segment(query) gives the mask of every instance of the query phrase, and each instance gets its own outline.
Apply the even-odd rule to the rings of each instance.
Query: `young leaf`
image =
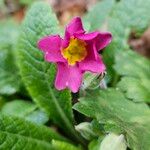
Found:
[[[81,97],[80,102],[74,105],[74,109],[84,114],[89,117],[96,118],[98,122],[112,123],[116,124],[116,126],[120,127],[122,131],[126,134],[127,141],[130,148],[136,150],[140,150],[142,146],[142,150],[147,150],[150,146],[150,141],[149,143],[150,135],[150,121],[149,117],[150,113],[149,107],[145,104],[141,104],[135,103],[126,99],[122,93],[116,90],[112,89],[107,89],[109,90],[102,91],[98,90],[86,96],[88,97],[82,98]]]
[[[22,27],[22,31],[20,37],[18,49],[19,50],[18,55],[20,69],[23,80],[29,92],[36,104],[50,116],[50,118],[70,136],[74,138],[78,138],[75,130],[73,126],[73,117],[71,105],[71,93],[67,90],[61,91],[57,91],[54,87],[55,70],[55,66],[51,64],[44,61],[43,55],[41,51],[37,47],[37,43],[40,38],[47,35],[54,34],[58,31],[58,23],[55,16],[52,12],[50,8],[46,3],[42,2],[36,2],[31,8],[28,12],[23,23]]]
[[[142,56],[132,51],[126,51],[126,53],[118,53],[115,58],[116,58],[116,63],[114,67],[115,69],[119,74],[123,76],[121,80],[118,84],[118,87],[124,92],[125,92],[127,97],[134,100],[135,101],[140,102],[142,101],[150,103],[150,87],[149,89],[150,82],[150,78],[149,80],[150,74],[150,61]]]
[[[23,120],[23,119],[12,116],[9,115],[9,116],[2,114],[0,114],[0,149],[22,149],[31,150],[35,149],[40,150],[46,150],[53,149],[51,144],[50,143],[52,139],[63,140],[65,140],[65,138],[61,137],[59,134],[55,133],[52,129],[42,126],[36,125],[30,122]]]
[[[113,133],[111,133],[109,134],[104,137],[99,137],[99,138],[94,140],[91,142],[90,142],[89,146],[89,150],[126,150],[127,147],[126,142],[123,135],[117,135]]]
[[[90,140],[96,137],[97,137],[97,135],[94,131],[92,127],[92,124],[88,122],[83,122],[79,124],[75,127],[76,129],[85,139]]]
[[[122,135],[118,135],[111,133],[107,135],[106,135],[102,142],[101,143],[100,148],[98,149],[103,150],[126,150],[127,147],[126,142],[124,136],[125,135],[120,134]]]

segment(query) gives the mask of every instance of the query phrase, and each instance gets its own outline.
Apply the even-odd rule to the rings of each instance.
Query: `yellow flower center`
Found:
[[[69,43],[68,47],[65,48],[61,50],[61,54],[62,54],[64,58],[68,60],[68,64],[71,65],[75,65],[77,61],[78,62],[79,62],[83,60],[84,60],[84,59],[87,55],[86,43],[83,41],[76,38],[71,38]]]

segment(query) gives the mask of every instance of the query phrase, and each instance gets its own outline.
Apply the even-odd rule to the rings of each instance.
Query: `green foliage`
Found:
[[[55,149],[58,150],[83,150],[79,147],[77,147],[69,143],[64,142],[55,140],[52,140],[52,144]]]
[[[113,35],[113,41],[109,47],[102,54],[107,67],[106,83],[109,83],[106,90],[100,90],[99,87],[102,77],[96,74],[87,73],[84,77],[82,86],[79,93],[73,95],[73,99],[69,90],[57,91],[54,86],[54,82],[56,74],[56,66],[45,61],[43,54],[37,47],[37,43],[39,39],[46,35],[61,34],[57,19],[48,4],[41,2],[35,2],[28,11],[20,30],[19,26],[10,21],[5,21],[0,23],[0,149],[5,150],[19,150],[23,149],[28,150],[82,150],[81,143],[84,149],[95,150],[125,150],[127,146],[133,150],[148,150],[150,146],[150,118],[149,120],[150,113],[149,106],[145,103],[150,103],[150,91],[149,87],[150,83],[150,61],[131,51],[128,44],[128,40],[131,32],[135,33],[139,37],[149,25],[150,21],[149,8],[150,4],[150,0],[119,0],[104,0],[97,3],[83,18],[86,29],[92,31],[99,29],[110,31]],[[18,0],[19,4],[29,6],[34,0]],[[77,112],[75,114],[76,123],[74,126],[74,118],[72,108],[72,98],[74,104],[78,99],[79,96],[79,101],[73,107]],[[57,130],[55,131],[48,127],[50,123]],[[67,136],[71,141],[69,141],[57,132]],[[2,0],[0,0],[0,9],[4,5]],[[27,94],[23,84],[24,84],[30,94]],[[20,75],[16,65],[19,65]],[[79,112],[85,115],[83,117]],[[83,141],[82,137],[87,140]],[[116,87],[112,89],[108,87]],[[76,146],[72,144],[76,142]],[[36,103],[31,102],[32,100]]]
[[[32,112],[28,115],[27,114],[26,119],[37,124],[43,124],[47,123],[49,119],[48,115],[44,112],[38,109]]]
[[[127,97],[137,102],[144,101],[149,103],[150,101],[150,87],[149,89],[150,81],[150,61],[147,59],[134,52],[130,51],[126,51],[126,53],[119,53],[116,55],[116,59],[115,70],[122,76],[121,80],[118,84],[118,87],[124,92],[125,92]]]
[[[55,70],[55,66],[51,64],[44,61],[43,55],[37,47],[37,43],[40,38],[46,35],[55,34],[58,30],[57,25],[58,23],[55,16],[47,4],[42,2],[34,4],[28,12],[26,17],[22,26],[22,31],[20,37],[18,49],[19,49],[18,55],[20,71],[21,71],[22,78],[30,94],[37,105],[48,114],[53,121],[67,133],[72,137],[77,136],[73,127],[73,116],[71,106],[71,96],[69,91],[65,90],[60,92],[55,89],[54,86]]]
[[[95,139],[90,142],[88,146],[88,149],[91,150],[99,150],[100,148],[100,146],[102,141],[102,137],[97,138],[99,139]]]
[[[31,121],[32,122],[34,122],[38,124],[43,124],[47,122],[49,118],[48,117],[43,111],[39,110],[37,110],[37,106],[34,104],[30,102],[21,100],[13,100],[13,101],[5,103],[5,104],[2,108],[1,112],[5,114],[15,116],[24,118]]]
[[[107,23],[108,25],[108,31],[110,31],[112,33],[113,37],[113,41],[109,47],[105,49],[103,56],[106,64],[109,77],[110,80],[114,80],[114,79],[116,75],[113,70],[112,66],[114,63],[114,58],[116,54],[120,51],[124,52],[125,50],[129,49],[129,47],[127,43],[128,41],[129,36],[131,32],[132,31],[138,33],[136,34],[140,34],[149,26],[150,18],[149,12],[150,0],[147,0],[143,2],[143,0],[121,0],[120,2],[116,3],[116,4],[113,8],[112,13],[111,13]]]
[[[24,120],[20,118],[14,117],[9,115],[9,116],[1,114],[0,115],[0,149],[10,150],[11,149],[17,149],[15,150],[22,149],[31,150],[35,149],[40,150],[46,149],[44,150],[54,149],[50,143],[51,140],[53,139],[62,140],[66,140],[58,134],[53,131],[52,129],[37,125]]]
[[[2,111],[3,113],[7,113],[8,115],[12,115],[11,114],[15,116],[25,116],[29,114],[31,114],[29,113],[33,111],[38,107],[30,102],[25,101],[21,100],[14,100],[10,102],[8,102],[3,106]]]
[[[149,125],[150,121],[149,117],[150,113],[150,111],[147,105],[145,104],[139,104],[133,103],[133,102],[126,99],[122,93],[116,90],[112,89],[107,89],[109,90],[101,91],[98,90],[80,99],[80,102],[74,105],[74,109],[77,110],[85,115],[89,117],[95,118],[100,122],[109,123],[113,123],[120,127],[123,132],[126,136],[129,147],[135,150],[139,150],[142,148],[143,150],[147,150],[148,147],[150,147],[149,139],[150,137],[150,127]]]
[[[5,98],[1,96],[0,97],[0,111],[1,109],[5,104],[7,102]]]
[[[101,3],[101,1],[96,4],[86,15],[84,18],[84,21],[89,23],[90,27],[89,30],[92,31],[96,29],[99,29],[104,23],[108,18],[115,3],[115,0],[105,0],[103,1]]]
[[[87,122],[83,122],[81,123],[75,127],[76,129],[85,139],[90,140],[96,137],[97,137],[97,135],[94,131],[91,123]]]
[[[19,3],[22,5],[26,5],[26,6],[30,5],[35,1],[37,0],[19,0]]]
[[[18,69],[15,63],[14,48],[15,45],[17,40],[18,34],[17,25],[13,23],[15,22],[9,21],[4,21],[0,23],[0,94],[10,95],[15,93],[19,91],[20,90],[21,82],[20,77],[18,73]]]

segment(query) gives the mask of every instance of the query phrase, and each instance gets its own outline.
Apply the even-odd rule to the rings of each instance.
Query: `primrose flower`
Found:
[[[86,71],[89,71],[95,73],[101,73],[105,71],[105,66],[98,52],[104,48],[111,42],[112,38],[111,34],[107,32],[108,33],[102,33],[97,31],[89,33],[87,33],[84,31],[82,23],[80,18],[79,17],[75,17],[68,25],[66,28],[64,37],[63,39],[58,35],[52,35],[41,38],[38,42],[38,48],[42,50],[44,52],[45,58],[46,61],[56,63],[57,65],[57,73],[55,83],[55,87],[59,90],[66,89],[64,88],[68,88],[74,93],[78,91],[80,87],[81,86],[83,73]]]

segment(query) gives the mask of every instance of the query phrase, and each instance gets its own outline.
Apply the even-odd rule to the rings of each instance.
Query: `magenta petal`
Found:
[[[98,51],[104,48],[111,43],[112,39],[112,37],[111,33],[107,33],[109,32],[105,33],[100,33],[96,38],[96,40],[95,44],[96,48]]]
[[[57,64],[58,68],[57,74],[55,82],[55,87],[59,90],[65,89],[67,86],[73,93],[74,91],[74,93],[78,91],[82,81],[82,74],[78,67],[76,66],[69,66],[65,63],[59,63]]]
[[[38,41],[38,48],[45,52],[47,52],[51,51],[56,50],[58,51],[60,48],[61,44],[61,40],[62,40],[59,35],[55,35],[53,36],[48,36],[44,37]]]
[[[62,55],[57,52],[57,53],[52,52],[54,53],[50,52],[52,53],[46,52],[44,56],[45,60],[49,62],[66,62],[66,61],[62,56]]]
[[[105,69],[106,69],[104,64],[101,58],[100,59],[100,55],[97,60],[93,60],[87,57],[86,59],[79,63],[79,68],[83,71],[90,71],[96,73],[101,73],[105,71]]]
[[[95,31],[97,32],[93,32],[85,34],[76,35],[77,38],[85,41],[93,41],[93,44],[95,44],[97,51],[102,49],[106,47],[111,41],[112,39],[112,35],[111,34],[107,32],[108,33],[103,33],[99,32]]]
[[[47,36],[43,38],[38,41],[38,48],[42,50],[43,52],[44,50],[45,55],[45,59],[50,62],[64,62],[66,61],[61,54],[61,51],[60,51],[62,40],[59,35],[54,35],[56,36]]]
[[[89,41],[95,39],[100,33],[101,32],[96,32],[98,31],[94,32],[83,34],[76,35],[77,38],[85,41]]]
[[[69,37],[75,35],[73,34],[77,34],[84,33],[85,32],[83,28],[82,22],[80,17],[77,17],[73,18],[71,22],[70,22],[66,28],[65,36],[68,40]]]

